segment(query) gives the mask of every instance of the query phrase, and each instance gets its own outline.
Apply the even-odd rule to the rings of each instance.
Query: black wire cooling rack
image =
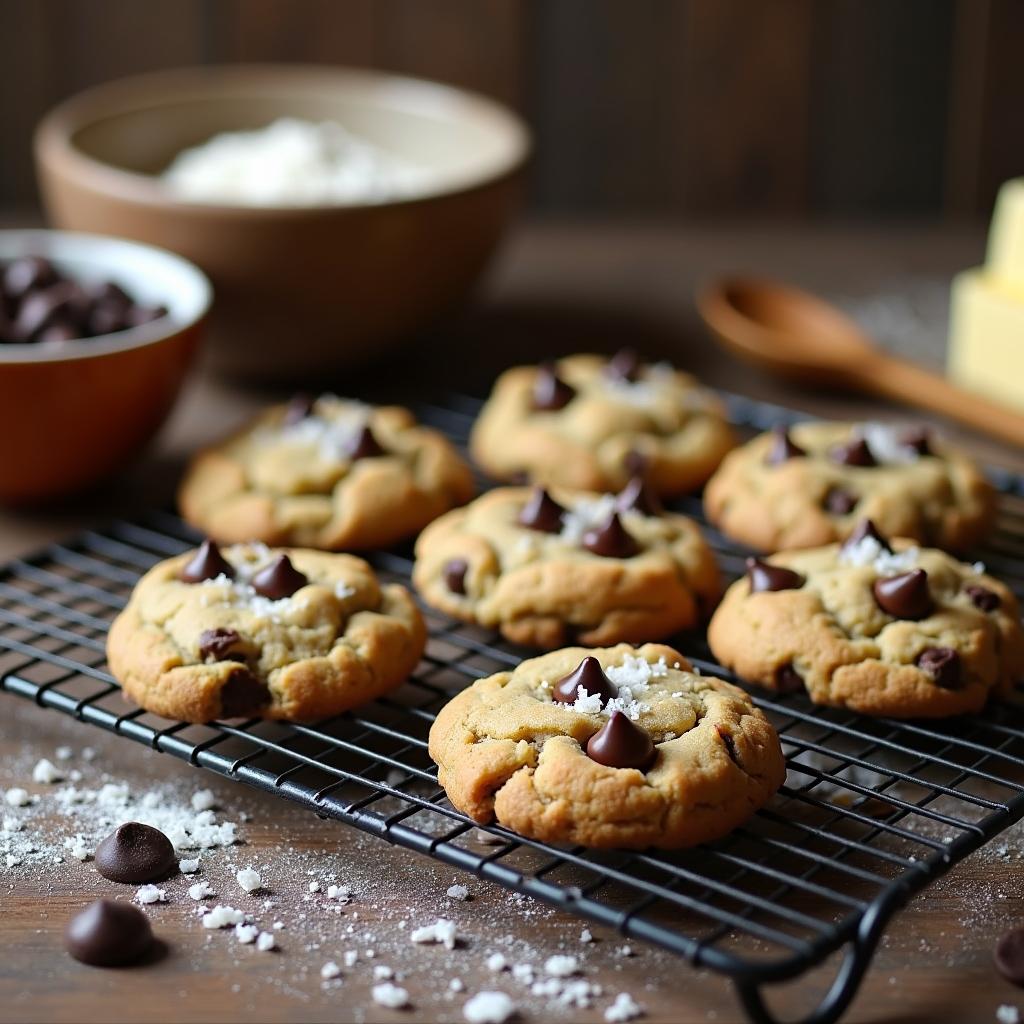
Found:
[[[940,723],[897,722],[815,707],[802,696],[755,696],[782,736],[789,769],[786,784],[768,807],[722,841],[680,853],[596,851],[537,843],[496,827],[481,831],[447,803],[425,748],[430,722],[451,694],[476,679],[515,664],[526,654],[492,634],[425,610],[431,632],[426,657],[403,689],[354,712],[311,726],[251,721],[200,726],[169,722],[126,705],[105,666],[105,632],[143,570],[195,543],[196,535],[173,515],[155,512],[133,522],[120,521],[12,562],[0,571],[0,689],[222,774],[278,794],[377,836],[668,950],[731,978],[752,1021],[771,1022],[764,989],[799,976],[836,954],[837,974],[823,1001],[804,1019],[820,1024],[838,1019],[860,984],[886,922],[914,893],[1024,815],[1024,713],[1010,705],[994,706],[983,715]],[[1024,598],[1024,480],[997,472],[1003,498],[999,526],[978,556]],[[463,444],[479,404],[455,395],[442,407],[420,408],[420,416]],[[755,429],[800,417],[791,411],[726,395],[734,422]],[[384,577],[408,583],[411,566],[407,551],[376,554],[370,559]],[[704,671],[728,677],[711,659],[702,635],[686,635],[677,644]],[[708,527],[724,569],[733,576],[742,571],[742,552]],[[700,499],[690,498],[679,507],[700,518]]]

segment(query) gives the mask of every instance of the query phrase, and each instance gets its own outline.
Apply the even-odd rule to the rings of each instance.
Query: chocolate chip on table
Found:
[[[88,965],[110,967],[125,965],[139,961],[150,952],[154,940],[148,917],[140,910],[125,902],[101,899],[77,914],[69,922],[65,931],[65,943],[68,953],[77,960]]]
[[[466,593],[465,578],[469,568],[468,562],[464,559],[456,558],[447,561],[443,566],[442,573],[447,589],[452,593],[463,595]]]
[[[994,949],[993,958],[996,967],[1005,979],[1018,986],[1024,986],[1024,928],[1017,928],[1004,935],[999,941]]]
[[[610,358],[605,368],[607,375],[614,379],[629,382],[635,382],[638,378],[642,363],[636,352],[629,348],[623,348]]]
[[[834,515],[847,515],[855,508],[858,502],[858,497],[840,486],[831,486],[826,493],[823,502],[824,509]]]
[[[806,451],[793,442],[786,427],[782,425],[777,425],[772,428],[773,439],[765,460],[766,465],[779,465],[793,458],[806,456]]]
[[[656,748],[649,734],[630,720],[623,712],[616,710],[611,715],[607,723],[587,741],[586,753],[594,761],[612,768],[634,768],[645,772],[652,766],[657,756]]]
[[[177,862],[173,845],[166,835],[157,829],[139,822],[128,822],[118,826],[113,833],[105,838],[95,850],[95,864],[99,873],[109,880],[129,884],[139,884],[167,877],[176,868]]]
[[[235,718],[246,717],[256,712],[270,701],[270,693],[267,686],[246,669],[239,669],[230,676],[220,691],[221,707],[221,718]]]
[[[272,600],[280,600],[291,596],[310,581],[305,575],[294,567],[288,555],[282,553],[252,577],[251,584],[257,593]]]
[[[585,549],[601,557],[624,558],[633,557],[639,550],[639,545],[623,526],[618,514],[613,512],[605,523],[584,533],[582,544]]]
[[[1001,598],[997,593],[981,585],[974,584],[965,586],[964,590],[976,607],[981,610],[987,612],[993,611],[1001,606]]]
[[[780,591],[798,589],[804,585],[805,577],[794,571],[784,567],[771,564],[756,558],[751,557],[746,560],[747,575],[751,593]]]
[[[618,696],[618,689],[605,673],[598,659],[587,655],[573,671],[556,682],[552,690],[552,696],[555,701],[570,704],[575,702],[582,688],[588,695],[599,694],[602,706],[612,699]]]
[[[558,533],[562,527],[562,519],[565,509],[554,500],[545,488],[537,487],[533,492],[521,511],[517,519],[519,525],[532,530],[549,533]]]
[[[885,551],[892,553],[892,548],[887,538],[880,533],[873,521],[869,517],[859,521],[842,545],[843,549],[847,549],[856,545],[865,538],[870,537]]]
[[[657,496],[641,476],[634,476],[618,496],[616,500],[616,506],[620,512],[635,511],[647,516],[657,516],[662,514],[663,508]]]
[[[855,438],[846,443],[834,446],[828,453],[831,460],[840,464],[858,467],[872,467],[878,465],[866,441],[862,438]]]
[[[198,646],[200,657],[204,660],[221,661],[225,660],[244,661],[244,656],[240,653],[231,654],[231,650],[240,642],[241,637],[234,629],[218,627],[212,629],[204,630],[199,637]]]
[[[315,399],[307,393],[298,393],[291,398],[284,413],[283,422],[284,426],[291,426],[304,420],[313,414]]]
[[[914,620],[926,617],[934,607],[929,589],[927,572],[922,569],[916,569],[906,573],[876,580],[873,586],[873,591],[876,602],[882,610],[899,619]]]
[[[348,457],[353,461],[380,456],[386,454],[385,449],[380,445],[368,424],[364,424],[348,447]]]
[[[206,539],[201,545],[195,554],[184,566],[179,573],[179,578],[182,582],[191,583],[197,583],[223,575],[229,578],[233,578],[235,574],[234,567],[223,557],[217,544],[212,539]]]
[[[532,397],[533,409],[540,411],[557,411],[569,404],[575,396],[576,392],[574,388],[559,377],[555,365],[550,362],[539,365],[533,388]]]
[[[960,687],[962,680],[962,662],[960,656],[955,650],[945,647],[935,647],[924,650],[916,661],[917,666],[930,676],[937,685],[944,689],[954,690]]]
[[[799,692],[805,688],[804,681],[792,664],[788,663],[781,666],[777,669],[775,676],[775,686],[779,693],[792,693]]]

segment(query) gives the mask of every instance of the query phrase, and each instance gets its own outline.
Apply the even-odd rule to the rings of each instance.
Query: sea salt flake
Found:
[[[1020,1018],[1019,1010],[1016,1006],[1005,1004],[1001,1004],[996,1011],[996,1020],[1001,1024],[1019,1024]]]
[[[449,898],[464,901],[468,900],[470,895],[467,886],[459,884],[454,884],[447,889],[446,894]]]
[[[468,1024],[505,1024],[517,1011],[517,1007],[512,998],[503,992],[489,991],[481,991],[472,997],[463,1007],[463,1015]]]
[[[203,927],[209,929],[217,929],[244,923],[245,919],[245,912],[226,905],[216,905],[214,909],[205,914],[202,919]]]
[[[920,457],[920,453],[904,440],[906,429],[892,425],[875,422],[867,422],[854,425],[852,433],[854,437],[865,441],[876,462],[883,464],[904,464],[914,462]]]
[[[276,939],[272,933],[265,931],[261,931],[256,940],[256,947],[259,951],[264,952],[273,950],[276,946]]]
[[[458,977],[450,979],[448,986],[449,991],[457,993],[464,990],[465,986],[462,980]]]
[[[330,980],[338,978],[341,974],[341,970],[337,963],[333,961],[329,961],[321,967],[320,974],[323,979]]]
[[[248,893],[254,892],[262,887],[262,879],[259,873],[251,868],[240,869],[236,874],[236,880],[241,888]]]
[[[23,830],[23,823],[14,817],[5,816],[0,823],[0,831],[11,833],[19,832]]]
[[[374,980],[388,980],[394,978],[394,973],[391,967],[384,965],[376,965],[373,970],[373,976]]]
[[[28,793],[25,789],[17,787],[12,787],[5,792],[5,801],[9,806],[16,807],[23,807],[28,805],[31,799]]]
[[[454,949],[457,941],[456,926],[454,922],[450,920],[440,918],[432,925],[420,927],[412,932],[410,937],[412,942],[421,944],[432,943],[441,944],[450,950]]]
[[[544,966],[545,973],[554,978],[562,978],[569,977],[577,973],[579,969],[579,962],[576,956],[560,954],[548,958]]]
[[[499,952],[495,952],[487,957],[485,963],[488,970],[492,972],[497,973],[505,970],[508,965],[506,957]]]
[[[309,893],[315,893],[319,892],[320,888],[319,883],[315,881],[311,881],[308,886]]]
[[[581,943],[591,943],[595,940],[592,933],[589,928],[585,928],[581,930],[580,938]]]
[[[200,901],[212,894],[212,889],[208,882],[204,880],[196,883],[189,887],[187,891],[190,898],[196,901]]]
[[[348,950],[343,955],[343,961],[346,967],[352,968],[358,961],[359,957],[358,952],[354,950]]]
[[[201,812],[213,809],[216,804],[216,800],[213,791],[208,788],[196,791],[191,798],[191,805],[196,812]]]
[[[136,898],[139,903],[145,905],[158,903],[167,901],[166,891],[154,885],[143,885],[137,891]]]
[[[91,856],[91,852],[86,843],[84,838],[80,833],[72,837],[65,838],[63,844],[66,849],[78,860],[84,862]]]
[[[235,927],[234,933],[238,941],[243,944],[249,944],[254,943],[259,934],[259,929],[255,925],[237,924]]]
[[[617,995],[614,1001],[604,1012],[604,1019],[611,1024],[618,1024],[632,1020],[643,1015],[645,1010],[627,993],[623,992]]]
[[[73,755],[73,751],[71,747],[66,745],[61,745],[56,748],[55,753],[56,760],[65,761],[70,760]]]
[[[407,990],[390,982],[386,982],[375,986],[371,990],[373,1001],[380,1006],[395,1009],[403,1008],[409,1006],[409,995]]]
[[[616,496],[607,494],[595,499],[587,498],[577,500],[571,507],[567,507],[562,517],[562,526],[559,536],[562,541],[573,547],[579,546],[588,531],[604,525],[616,510]]]
[[[328,898],[344,903],[350,902],[352,894],[350,889],[344,885],[336,885],[332,884],[328,886],[327,893]]]
[[[64,775],[50,760],[43,758],[36,763],[33,769],[32,778],[34,782],[44,784],[53,784],[64,780]]]
[[[200,860],[197,858],[184,858],[179,861],[179,868],[182,873],[187,874],[192,874],[198,872],[200,865]]]

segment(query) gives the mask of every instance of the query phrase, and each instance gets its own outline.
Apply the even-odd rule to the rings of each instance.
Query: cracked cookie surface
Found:
[[[754,570],[731,586],[709,625],[708,643],[719,662],[747,681],[780,691],[805,689],[814,703],[846,707],[865,714],[899,717],[939,717],[980,710],[990,696],[1006,693],[1024,677],[1024,646],[1017,602],[1010,589],[975,566],[965,564],[936,549],[918,549],[909,539],[877,540],[869,536],[840,545],[774,554]],[[773,567],[791,571],[779,578]],[[782,589],[769,589],[771,578]]]
[[[474,489],[470,470],[447,439],[438,432],[418,425],[410,411],[400,407],[375,407],[326,395],[316,399],[275,406],[222,442],[200,452],[191,463],[178,494],[182,514],[193,526],[222,542],[260,541],[337,550],[359,550],[388,545],[413,535],[434,518],[473,497]]]
[[[601,644],[655,640],[692,626],[708,615],[720,593],[720,578],[714,556],[693,520],[673,513],[648,514],[636,508],[624,509],[623,497],[551,489],[550,497],[562,513],[554,512],[549,531],[524,526],[519,521],[540,492],[526,488],[497,488],[436,520],[418,538],[413,581],[428,604],[454,617],[499,630],[509,641],[549,649],[567,643]],[[586,547],[588,531],[605,527],[614,512],[625,535],[619,557],[598,554]]]
[[[109,667],[127,695],[148,710],[166,717],[200,723],[221,717],[251,716],[304,721],[336,714],[384,694],[400,685],[417,664],[425,645],[425,626],[409,592],[397,584],[382,585],[368,564],[353,556],[297,549],[270,549],[255,543],[224,548],[223,557],[234,578],[222,573],[197,582],[184,582],[179,576],[195,556],[194,551],[160,562],[139,580],[126,607],[111,626],[107,648]],[[285,554],[297,576],[290,579],[295,592],[277,600],[263,596],[253,587],[261,571]]]
[[[971,459],[923,429],[865,423],[804,422],[794,425],[787,434],[776,432],[763,433],[728,455],[705,489],[705,511],[710,522],[734,539],[762,551],[815,547],[846,538],[860,519],[869,518],[887,535],[901,536],[949,550],[963,550],[983,537],[993,520],[996,500],[994,489]]]
[[[786,770],[776,731],[742,690],[718,679],[696,674],[687,660],[670,646],[650,644],[637,648],[624,644],[604,649],[568,648],[525,661],[514,669],[479,680],[449,701],[430,730],[429,751],[439,768],[439,780],[453,805],[481,824],[495,821],[530,838],[598,847],[687,847],[725,835],[766,803],[782,783]],[[585,750],[616,710],[624,714],[655,743],[655,759],[647,770],[611,767],[592,759]],[[601,707],[599,698],[584,695],[571,705],[553,700],[553,686],[589,656],[596,658],[618,691],[618,697]]]
[[[623,366],[622,354],[612,359],[591,355],[573,355],[548,366],[511,368],[500,376],[472,431],[471,450],[473,457],[493,479],[509,482],[522,478],[539,484],[597,491],[619,490],[639,471],[662,496],[697,489],[709,476],[736,441],[717,398],[688,375],[662,363],[646,365],[635,360]]]

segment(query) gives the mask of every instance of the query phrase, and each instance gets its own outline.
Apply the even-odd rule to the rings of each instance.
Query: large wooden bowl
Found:
[[[90,90],[58,106],[41,122],[36,139],[37,167],[46,208],[56,226],[120,235],[163,246],[192,260],[207,272],[217,289],[210,344],[216,363],[247,375],[296,378],[349,365],[417,331],[464,299],[486,266],[515,207],[518,174],[529,149],[528,130],[514,114],[484,97],[438,84],[375,72],[304,66],[237,66],[187,69],[125,79]],[[264,208],[188,203],[175,199],[157,176],[178,152],[225,130],[259,128],[282,116],[337,121],[357,135],[436,171],[434,187],[415,198],[373,205]]]

